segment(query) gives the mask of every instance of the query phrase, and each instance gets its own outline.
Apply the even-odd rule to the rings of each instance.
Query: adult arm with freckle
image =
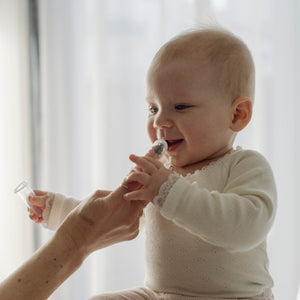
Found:
[[[79,268],[88,255],[95,251],[119,242],[133,239],[138,235],[139,219],[142,211],[144,207],[144,203],[140,201],[129,202],[123,200],[123,195],[128,190],[121,186],[105,197],[101,191],[97,192],[90,198],[80,203],[67,217],[51,239],[20,267],[4,280],[0,284],[0,299],[23,299],[40,300],[47,299],[53,292],[57,288],[73,273]]]
[[[227,157],[210,176],[205,178],[213,186],[215,180],[219,180],[221,188],[207,188],[196,181],[191,181],[180,175],[172,185],[159,206],[155,200],[154,203],[162,216],[211,244],[232,251],[246,251],[255,247],[264,241],[273,223],[276,210],[277,199],[275,181],[270,167],[265,158],[255,151],[243,150]],[[138,200],[152,201],[159,195],[161,186],[168,180],[171,172],[158,162],[146,157],[139,157],[132,155],[131,159],[138,167],[140,171],[130,174],[127,180],[141,183],[146,188],[128,193],[123,197],[128,200]],[[214,168],[206,169],[206,174]]]

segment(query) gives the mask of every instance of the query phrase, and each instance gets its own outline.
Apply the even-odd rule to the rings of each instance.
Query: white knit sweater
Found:
[[[273,283],[268,270],[268,258],[266,250],[266,238],[274,219],[276,207],[276,189],[273,174],[267,161],[258,152],[247,150],[239,150],[227,155],[205,168],[187,176],[178,179],[168,192],[161,208],[150,204],[146,210],[146,263],[147,267],[146,278],[147,286],[157,291],[208,297],[246,297],[258,295],[265,289],[272,287]]]
[[[201,170],[180,178],[163,191],[161,196],[163,200],[162,205],[148,205],[145,211],[146,225],[146,285],[156,291],[162,292],[175,293],[205,297],[248,297],[260,294],[264,289],[273,287],[273,282],[268,270],[268,258],[266,250],[266,238],[274,219],[276,208],[276,189],[272,171],[268,163],[263,156],[254,151],[246,150],[239,150],[225,156]],[[78,202],[70,198],[66,201],[62,195],[56,195],[50,213],[50,217],[46,221],[50,229],[56,229],[66,215]]]

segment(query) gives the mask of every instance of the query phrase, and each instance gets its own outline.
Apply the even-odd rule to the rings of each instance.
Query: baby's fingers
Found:
[[[151,174],[157,170],[160,166],[160,162],[148,157],[142,157],[134,155],[130,155],[129,159],[137,165],[137,170],[142,170],[149,174]]]
[[[139,171],[132,173],[128,175],[125,181],[125,184],[129,184],[133,182],[137,182],[142,185],[145,186],[147,186],[149,184],[150,176],[148,174],[141,172],[137,172]]]
[[[31,220],[32,220],[36,223],[41,223],[43,220],[42,214],[41,216],[38,216],[35,212],[30,209],[29,210],[29,216]]]
[[[47,191],[43,191],[35,189],[34,188],[34,192],[36,196],[41,196],[48,195],[48,192]]]
[[[45,204],[49,196],[50,195],[46,194],[42,196],[30,195],[28,198],[30,204],[36,207],[43,208],[45,208]]]
[[[136,191],[135,191],[124,194],[123,198],[128,201],[145,201],[149,202],[149,198],[147,194],[147,190],[145,189],[141,189]]]

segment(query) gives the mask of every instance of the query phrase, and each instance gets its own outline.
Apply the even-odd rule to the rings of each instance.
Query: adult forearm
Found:
[[[23,299],[40,300],[47,299],[53,292],[59,286],[74,272],[80,267],[84,258],[82,254],[76,249],[76,245],[72,244],[72,240],[67,242],[65,238],[57,234],[52,237],[49,242],[42,247],[20,268],[13,273],[0,284],[0,299]]]
[[[74,272],[79,268],[85,258],[91,253],[95,251],[119,242],[132,239],[136,237],[139,231],[139,220],[145,203],[137,201],[132,202],[123,200],[123,194],[128,190],[122,186],[103,198],[103,192],[97,191],[93,196],[79,204],[68,216],[47,244],[42,247],[24,264],[0,284],[0,299],[9,299],[20,300],[18,299],[42,300],[47,299],[53,292],[57,288]]]

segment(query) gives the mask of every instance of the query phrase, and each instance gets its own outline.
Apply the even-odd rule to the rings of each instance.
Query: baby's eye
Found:
[[[182,110],[186,109],[190,107],[190,105],[182,104],[177,104],[176,106],[175,104],[175,109],[178,110]]]
[[[149,106],[148,110],[149,108],[149,113],[152,114],[154,114],[158,112],[158,108],[154,106]]]

